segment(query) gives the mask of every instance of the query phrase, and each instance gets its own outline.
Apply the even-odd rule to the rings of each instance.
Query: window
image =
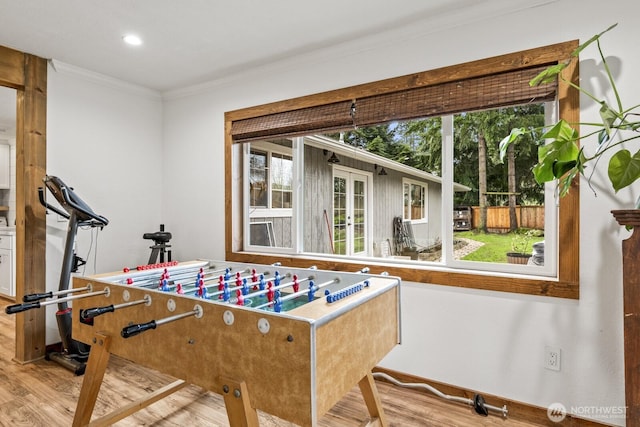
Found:
[[[271,158],[272,162],[272,184],[271,188],[272,200],[271,206],[274,208],[292,208],[292,190],[293,162],[292,157],[287,155],[274,153]]]
[[[520,180],[516,191],[485,188],[478,182],[462,180],[464,168],[455,169],[469,160],[461,157],[469,153],[487,157],[484,161],[491,163],[491,150],[477,150],[488,131],[476,127],[484,121],[496,120],[494,110],[503,121],[511,109],[534,103],[543,109],[537,115],[548,118],[554,113],[571,122],[577,122],[576,95],[562,82],[531,89],[527,83],[539,71],[567,56],[577,45],[576,41],[446,68],[272,104],[226,113],[227,129],[227,199],[232,207],[227,217],[227,258],[234,261],[281,262],[294,266],[316,265],[321,268],[356,270],[374,261],[377,268],[411,281],[572,298],[578,298],[578,190],[560,200],[558,210],[553,199],[553,188],[537,189]],[[453,210],[463,201],[477,201],[482,216],[489,208],[479,200],[494,197],[493,204],[513,212],[512,197],[522,193],[517,205],[528,205],[541,194],[544,201],[544,240],[548,246],[543,266],[509,266],[504,263],[467,261],[454,258]],[[252,189],[238,180],[238,153],[246,152],[248,146],[267,163],[266,181],[271,182],[271,211],[287,211],[289,221],[281,238],[290,237],[286,245],[279,243],[278,227],[274,227],[276,245],[289,249],[276,256],[247,244],[248,221],[269,220],[266,216],[257,218],[255,210],[234,209],[237,200],[254,198]],[[289,139],[300,143],[275,144],[292,150],[260,150],[267,144],[274,144],[273,137]],[[274,159],[292,174],[276,177]],[[488,174],[500,174],[513,175],[505,166],[488,169]],[[475,144],[472,150],[460,151],[461,142]],[[577,71],[573,65],[564,71],[574,78]],[[425,146],[431,146],[428,156],[418,156]],[[380,259],[382,253],[402,255]],[[523,66],[522,57],[530,62]],[[440,254],[429,258],[431,252]]]
[[[281,153],[267,152],[251,149],[249,159],[249,172],[250,206],[254,208],[283,209],[291,209],[292,203],[293,160],[291,156]]]
[[[407,179],[403,179],[403,203],[404,207],[403,212],[403,220],[416,221],[426,220],[426,185],[413,181]]]
[[[250,206],[253,208],[266,208],[269,206],[268,199],[268,193],[269,183],[268,178],[267,153],[252,150],[250,156],[250,176],[249,180],[250,190]]]
[[[244,167],[238,169],[245,169],[249,172],[243,179],[246,189],[245,199],[249,207],[244,221],[247,239],[247,248],[263,247],[268,248],[292,248],[293,204],[293,170],[292,141],[288,139],[278,139],[245,144]]]

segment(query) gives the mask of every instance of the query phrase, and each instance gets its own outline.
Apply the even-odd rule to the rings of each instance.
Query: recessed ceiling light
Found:
[[[142,44],[142,40],[137,35],[129,34],[124,36],[123,37],[123,41],[128,44],[134,46],[138,46]]]

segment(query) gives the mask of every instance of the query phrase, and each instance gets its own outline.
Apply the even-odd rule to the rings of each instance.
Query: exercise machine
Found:
[[[102,228],[109,224],[105,217],[98,215],[68,186],[60,178],[53,176],[45,176],[44,181],[45,186],[61,206],[63,210],[49,204],[45,197],[45,188],[41,187],[38,189],[40,202],[47,209],[68,220],[68,225],[61,272],[57,295],[65,297],[65,291],[69,290],[71,274],[77,271],[78,267],[86,263],[83,259],[76,255],[74,245],[79,227]],[[47,352],[47,359],[55,361],[78,375],[83,375],[90,350],[89,345],[73,340],[72,335],[72,310],[65,301],[58,303],[58,310],[56,316],[58,327],[62,342],[62,352]],[[25,296],[24,302],[54,296],[50,293]]]

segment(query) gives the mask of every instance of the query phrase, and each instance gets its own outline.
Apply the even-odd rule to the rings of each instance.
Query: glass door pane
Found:
[[[352,192],[353,208],[351,214],[352,232],[352,255],[360,254],[361,255],[366,255],[367,244],[366,225],[366,177],[361,177],[352,173]]]
[[[334,195],[333,218],[333,249],[335,254],[347,255],[347,196],[346,192],[347,188],[347,181],[346,177],[336,176],[334,178]]]

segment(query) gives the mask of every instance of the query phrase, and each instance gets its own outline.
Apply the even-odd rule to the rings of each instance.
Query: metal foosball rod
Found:
[[[27,303],[28,302],[32,302],[48,298],[55,296],[64,295],[73,293],[78,292],[90,290],[92,288],[89,286],[85,286],[87,287],[57,291],[52,291],[44,293],[40,293],[28,294],[23,296],[23,302]]]
[[[204,267],[209,268],[209,263],[205,261],[193,263],[186,265],[182,265],[177,261],[173,261],[168,263],[153,265],[133,267],[131,268],[125,266],[121,272],[115,273],[111,276],[104,276],[100,279],[115,282],[113,283],[128,284],[127,280],[131,281],[148,279],[157,277],[158,272],[166,271],[168,270],[176,273],[184,271],[194,271]]]
[[[251,292],[246,296],[254,297],[264,295],[271,291],[280,290],[289,287],[295,287],[301,283],[304,282],[313,280],[313,276],[311,276],[301,279],[297,279],[293,281],[274,286],[264,289]],[[307,293],[308,291],[306,290],[301,293]],[[221,292],[218,292],[211,295],[219,294]],[[233,290],[230,287],[229,290]],[[237,289],[238,287],[233,288]]]
[[[309,295],[310,300],[312,299],[314,294],[320,289],[335,283],[339,283],[341,278],[335,277],[337,278],[322,283],[317,285],[312,281],[310,281],[308,289],[294,293],[298,296],[305,294]],[[254,307],[254,308],[259,309],[263,309],[267,307],[276,305],[277,300],[274,300]],[[288,300],[294,298],[288,296],[278,298],[280,302]]]
[[[195,277],[198,283],[189,286],[189,289],[180,291],[180,293],[187,294],[201,292],[201,288],[208,289],[214,287],[220,287],[226,284],[236,283],[237,287],[228,289],[233,290],[243,287],[238,284],[238,280],[251,279],[249,286],[254,286],[259,285],[261,281],[277,280],[286,277],[291,277],[291,273],[287,272],[283,276],[279,276],[276,270],[274,277],[258,277],[271,274],[270,272],[266,271],[259,273],[253,268],[248,268],[237,271],[233,277],[228,274],[234,270],[230,267],[207,272],[201,277],[196,274],[185,278],[190,278]],[[176,284],[161,285],[162,279],[158,282],[153,282],[160,288],[168,292],[173,288],[178,288],[178,284],[176,279],[184,279],[181,277],[172,276],[168,281]],[[277,267],[281,266],[281,262],[277,262],[270,265],[273,267]],[[213,277],[215,274],[225,272],[224,276]],[[251,273],[250,275],[242,276],[242,273]],[[221,292],[214,294],[217,295],[223,293]],[[184,287],[180,285],[181,290]]]
[[[223,280],[221,276],[214,277],[213,273],[202,275],[198,272],[195,276],[195,283],[187,285],[184,285],[174,277],[164,277],[158,282],[154,282],[153,285],[157,285],[157,289],[167,292],[175,291],[176,293],[183,294],[200,293],[204,289],[211,288],[215,286],[219,286],[220,281],[214,282],[216,280]],[[249,268],[238,272],[236,274],[240,274],[243,272],[250,272]],[[225,271],[225,275],[229,273],[228,267]],[[194,276],[192,275],[186,278],[189,279],[194,278]],[[233,281],[229,279],[224,283]],[[233,279],[234,281],[238,279]]]
[[[271,280],[276,280],[291,276],[291,274],[287,272],[284,276],[280,276],[277,270],[272,277],[263,277],[272,273],[266,271],[259,273],[253,269],[247,269],[242,271],[236,272],[235,276],[231,277],[217,276],[219,277],[206,280],[203,282],[211,282],[216,279],[218,280],[214,285],[221,285],[233,283],[239,284],[237,282],[246,279],[251,279],[250,285],[255,285],[259,284],[260,280],[268,281]],[[240,274],[244,272],[250,272],[252,275],[243,276]],[[208,285],[210,287],[213,285]]]
[[[114,305],[112,304],[107,306],[99,307],[94,307],[83,310],[80,311],[80,320],[86,322],[90,320],[103,314],[109,313],[119,309],[130,307],[145,303],[148,307],[151,303],[151,298],[149,295],[145,295],[143,299]]]
[[[245,279],[250,278],[253,280],[258,277],[258,273],[248,268],[247,269],[241,270],[235,273],[233,277],[226,275],[225,276],[219,275],[216,277],[210,276],[200,277],[196,277],[196,283],[190,286],[189,290],[184,292],[187,293],[198,291],[200,287],[208,288],[206,289],[218,286],[222,286],[225,284],[236,283]],[[248,276],[242,276],[241,273],[253,273]],[[266,272],[264,273],[260,273],[260,275],[267,274]],[[258,283],[257,281],[251,283]]]
[[[185,279],[195,277],[199,274],[215,274],[226,271],[229,267],[221,269],[204,271],[203,265],[198,265],[194,266],[187,266],[170,270],[166,268],[159,271],[146,271],[143,273],[136,273],[128,277],[123,277],[115,282],[118,283],[130,285],[134,285],[140,287],[150,287],[158,284],[167,273],[176,278]]]
[[[309,289],[304,289],[306,290],[302,290],[283,296],[277,298],[280,303],[293,299],[303,295],[310,295],[311,299],[314,292]],[[254,308],[258,309],[267,307],[276,303],[276,301],[274,300],[258,306]],[[313,285],[309,286],[312,287]]]
[[[124,284],[134,285],[138,287],[153,288],[167,288],[163,284],[164,279],[165,281],[174,283],[191,279],[202,280],[205,282],[212,282],[218,279],[218,274],[223,272],[226,274],[232,270],[228,266],[227,268],[208,271],[203,271],[201,267],[197,272],[190,271],[186,273],[172,274],[172,272],[168,272],[162,273],[159,279],[156,275],[151,278],[136,281],[136,280],[130,278],[120,282]],[[246,273],[251,272],[251,270],[247,268],[236,273]],[[175,288],[177,284],[168,285],[168,288]],[[229,281],[236,280],[233,278],[228,278]],[[170,273],[168,278],[164,275]]]
[[[94,296],[103,295],[109,296],[110,292],[109,288],[105,287],[102,291],[91,292],[84,294],[55,299],[43,302],[39,301],[27,303],[10,305],[5,308],[5,312],[8,314],[13,314],[33,309],[42,307],[53,304],[56,304],[73,300],[85,298]]]
[[[270,272],[264,272],[259,274],[252,270],[252,274],[249,276],[237,276],[225,279],[223,276],[219,276],[217,281],[213,278],[202,280],[201,279],[199,284],[192,285],[186,290],[183,288],[181,293],[186,294],[196,294],[202,297],[202,292],[211,288],[217,287],[219,290],[211,294],[205,295],[208,297],[222,295],[226,292],[231,292],[238,289],[251,286],[258,286],[262,283],[266,284],[266,282],[274,280],[280,280],[285,277],[290,277],[290,273],[286,273],[284,276],[280,276],[276,273],[273,277],[262,277]],[[173,287],[177,287],[177,285],[170,285],[165,290],[169,290]],[[249,277],[252,281],[245,284],[244,281]],[[235,283],[236,286],[229,287],[229,283]],[[226,286],[226,290],[222,289]]]
[[[313,275],[303,279],[297,279],[296,275],[293,275],[294,281],[280,284],[279,281],[284,277],[290,277],[290,273],[286,273],[285,276],[281,276],[276,272],[275,277],[266,278],[262,278],[258,281],[254,281],[250,283],[236,279],[237,286],[233,287],[227,287],[211,294],[205,296],[209,298],[222,295],[224,301],[234,304],[244,305],[245,297],[255,297],[277,291],[284,288],[292,287],[297,291],[300,282],[309,281],[313,279]],[[227,285],[229,281],[223,281],[218,284],[219,288]],[[238,294],[237,298],[231,298],[229,294],[234,291]],[[268,287],[267,283],[272,281],[279,283],[274,286]],[[252,286],[260,286],[260,289],[251,291],[248,289]]]
[[[167,317],[159,320],[152,320],[146,323],[130,325],[123,328],[120,335],[124,338],[129,338],[151,329],[156,329],[157,326],[185,318],[193,316],[200,319],[203,315],[203,308],[199,305],[197,303],[192,311]]]
[[[370,283],[368,279],[364,280],[345,287],[336,291],[332,292],[325,290],[325,295],[327,303],[333,303],[369,287]],[[293,294],[286,295],[280,298],[280,301],[283,302],[301,295],[306,291],[300,291]],[[327,284],[323,284],[316,287],[312,287],[305,293],[309,294],[309,299],[311,300],[314,293],[322,287],[328,286]]]

